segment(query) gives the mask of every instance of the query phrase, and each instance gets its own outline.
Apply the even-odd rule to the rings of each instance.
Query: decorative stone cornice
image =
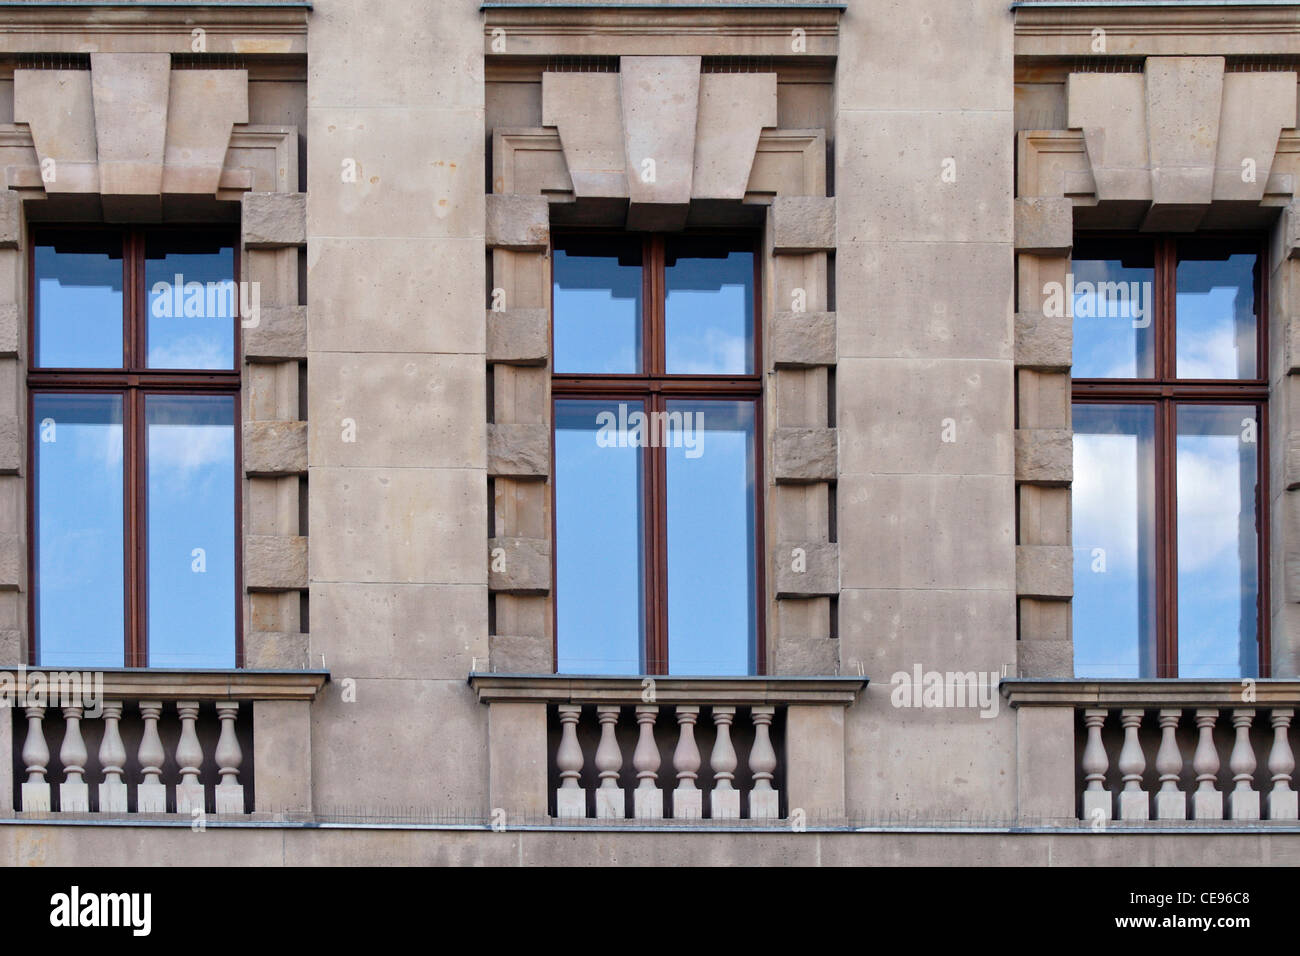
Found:
[[[1292,679],[1258,679],[1247,682],[1241,679],[1045,679],[1017,678],[1000,681],[1001,693],[1013,707],[1031,706],[1106,707],[1218,707],[1251,705],[1268,706],[1294,706],[1300,702],[1300,681]]]
[[[1081,4],[1015,3],[1015,53],[1017,57],[1062,57],[1200,55],[1246,55],[1251,56],[1300,54],[1300,19],[1291,5],[1104,3]],[[1098,50],[1098,30],[1104,31],[1105,48]]]
[[[484,53],[490,55],[571,56],[676,55],[835,57],[838,46],[838,22],[845,5],[830,3],[803,3],[712,5],[665,4],[661,3],[592,5],[583,4],[485,3]]]
[[[195,29],[203,30],[203,52],[211,54],[307,54],[307,21],[312,5],[298,2],[228,3],[192,3],[176,2],[102,3],[7,3],[0,6],[0,54],[113,52],[122,53],[195,53]]]
[[[869,678],[852,676],[778,677],[685,677],[650,675],[625,677],[470,673],[468,683],[483,703],[502,702],[594,703],[628,705],[644,704],[648,682],[653,682],[654,703],[691,705],[820,704],[847,706],[853,703],[868,684]]]
[[[156,699],[161,700],[313,700],[330,677],[328,670],[198,670],[180,671],[134,668],[63,670],[52,668],[31,668],[8,672],[16,682],[8,688],[15,694],[66,686],[70,675],[103,675],[103,697],[114,700]],[[33,676],[40,674],[43,678],[33,688]]]

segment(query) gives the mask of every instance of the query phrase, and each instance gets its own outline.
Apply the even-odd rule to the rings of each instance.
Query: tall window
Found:
[[[556,599],[557,670],[570,673],[756,674],[762,669],[760,461],[756,442],[761,433],[756,244],[750,238],[578,236],[556,238],[553,257]]]
[[[1074,561],[1073,629],[1077,677],[1233,677],[1267,675],[1266,501],[1267,375],[1262,241],[1256,238],[1112,238],[1101,236],[1078,239],[1065,299],[1073,308],[1074,477],[1072,490]]]
[[[228,231],[165,228],[137,229],[38,229],[32,237],[30,335],[30,530],[33,595],[30,604],[31,659],[44,666],[202,668],[237,666],[239,649],[237,462],[239,373],[237,268],[233,237]]]

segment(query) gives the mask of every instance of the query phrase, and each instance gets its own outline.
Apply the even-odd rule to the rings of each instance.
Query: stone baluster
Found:
[[[1272,820],[1284,819],[1294,821],[1300,818],[1300,803],[1297,792],[1291,788],[1292,774],[1295,768],[1295,759],[1288,737],[1289,726],[1295,712],[1292,708],[1279,709],[1272,710],[1270,720],[1275,733],[1267,764],[1272,780],[1272,787],[1267,799],[1268,818]]]
[[[659,750],[654,737],[654,727],[659,709],[657,705],[637,705],[636,716],[639,727],[638,741],[633,756],[633,765],[637,772],[638,785],[634,793],[634,817],[639,820],[654,820],[663,818],[663,791],[656,786],[657,775],[661,762]]]
[[[556,817],[586,817],[586,792],[579,784],[580,773],[584,763],[582,752],[577,737],[576,728],[581,712],[581,705],[561,704],[558,709],[561,726],[561,741],[557,751],[556,761],[560,774],[561,784],[556,793]]]
[[[244,788],[238,779],[239,768],[242,762],[242,751],[237,736],[235,725],[240,705],[238,701],[225,701],[215,704],[221,727],[220,735],[215,751],[215,759],[219,769],[220,781],[215,789],[215,809],[218,814],[244,814]]]
[[[1220,766],[1220,759],[1214,743],[1213,732],[1218,715],[1218,709],[1199,709],[1195,712],[1198,731],[1198,740],[1193,759],[1193,769],[1196,774],[1197,788],[1193,795],[1193,815],[1196,820],[1223,818],[1223,793],[1217,789],[1215,782]]]
[[[1235,730],[1235,740],[1229,759],[1229,768],[1233,774],[1234,786],[1228,798],[1229,816],[1234,820],[1260,820],[1260,793],[1253,788],[1252,783],[1257,761],[1250,739],[1250,730],[1255,714],[1254,709],[1240,708],[1233,711],[1232,719]]]
[[[734,786],[735,770],[739,762],[731,738],[731,727],[735,717],[736,708],[732,706],[713,706],[712,714],[716,729],[716,737],[710,760],[710,766],[714,774],[714,787],[710,795],[711,819],[740,819],[740,792]]]
[[[99,813],[123,814],[127,812],[128,789],[123,777],[127,754],[121,737],[119,724],[124,705],[119,701],[110,701],[103,704],[104,731],[98,753],[98,757],[104,778],[98,785]]]
[[[179,767],[180,779],[176,786],[176,812],[182,814],[192,814],[196,811],[205,811],[204,789],[199,776],[203,760],[203,754],[195,727],[200,705],[197,701],[182,701],[177,703],[177,709],[181,722],[181,732],[176,751],[176,761]]]
[[[673,794],[673,819],[698,819],[702,817],[702,792],[698,788],[696,782],[701,764],[701,756],[695,740],[694,731],[700,708],[694,705],[676,707],[676,716],[679,726],[679,739],[673,755],[673,763],[678,782]]]
[[[1182,755],[1176,737],[1177,728],[1181,718],[1181,709],[1161,709],[1159,713],[1159,724],[1162,732],[1161,741],[1156,758],[1156,768],[1159,774],[1160,789],[1156,796],[1156,818],[1160,820],[1187,820],[1187,797],[1179,788],[1179,780],[1183,765]]]
[[[137,787],[137,811],[141,813],[166,813],[166,789],[161,780],[161,769],[166,755],[157,728],[162,706],[161,701],[143,701],[139,704],[144,726],[138,752],[138,760],[141,766],[142,780]]]
[[[28,729],[21,755],[28,778],[21,786],[21,809],[25,812],[49,812],[51,808],[51,792],[46,777],[50,754],[44,735],[43,722],[46,708],[42,706],[26,706],[25,713],[28,723]]]
[[[755,730],[755,738],[749,759],[749,766],[754,782],[749,797],[749,815],[751,819],[765,819],[774,820],[779,817],[779,792],[771,786],[777,764],[776,754],[770,739],[770,728],[775,712],[774,705],[753,706],[751,714]]]
[[[1123,786],[1119,799],[1120,820],[1146,820],[1150,819],[1149,796],[1142,788],[1142,777],[1147,764],[1140,742],[1140,729],[1144,711],[1140,709],[1126,709],[1121,711],[1121,723],[1124,730],[1124,740],[1120,753],[1118,763]]]
[[[594,757],[600,783],[595,793],[597,819],[624,819],[626,801],[624,792],[618,785],[618,779],[622,766],[622,755],[616,737],[616,730],[621,708],[616,705],[601,705],[596,708],[602,734]]]
[[[1102,728],[1107,716],[1106,709],[1086,709],[1084,713],[1084,722],[1087,729],[1087,738],[1082,758],[1082,767],[1084,771],[1085,787],[1083,795],[1083,815],[1085,820],[1092,821],[1099,819],[1109,821],[1112,817],[1112,796],[1103,784],[1109,763],[1101,735]]]
[[[80,726],[84,708],[79,705],[70,705],[62,708],[65,721],[64,735],[60,751],[60,759],[64,769],[64,780],[60,785],[60,810],[64,812],[89,812],[89,788],[84,776],[88,754]]]

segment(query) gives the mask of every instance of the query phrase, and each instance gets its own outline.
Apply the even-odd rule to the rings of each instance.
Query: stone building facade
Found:
[[[11,709],[0,726],[0,855],[5,864],[159,863],[1155,863],[1295,861],[1297,817],[1290,723],[1300,699],[1300,470],[1290,423],[1300,406],[1295,347],[1300,31],[1297,5],[893,0],[732,4],[316,0],[312,3],[34,3],[0,9],[0,578],[0,689]],[[583,668],[566,662],[566,640],[600,647],[600,628],[563,625],[567,565],[562,405],[588,393],[673,404],[662,290],[684,239],[742,236],[754,265],[748,366],[691,384],[750,409],[747,544],[751,622],[740,668],[673,670],[673,517],[649,531],[646,585],[640,666]],[[1240,666],[1196,669],[1177,650],[1197,616],[1186,543],[1206,534],[1174,492],[1186,432],[1160,425],[1170,452],[1152,460],[1155,528],[1133,605],[1152,622],[1106,671],[1091,666],[1115,621],[1092,609],[1129,600],[1124,589],[1075,598],[1103,551],[1081,532],[1084,493],[1125,508],[1127,488],[1075,473],[1096,430],[1074,429],[1078,407],[1241,407],[1254,485],[1241,484],[1240,561]],[[52,399],[109,395],[136,411],[105,420],[125,444],[123,605],[97,609],[126,640],[119,659],[56,655],[55,565],[62,508],[53,485]],[[1174,374],[1173,332],[1157,332],[1155,373],[1083,378],[1077,294],[1055,309],[1048,290],[1083,281],[1085,261],[1150,264],[1156,329],[1200,293],[1193,242],[1226,242],[1255,269],[1233,314],[1257,363],[1237,376]],[[165,575],[154,479],[150,401],[166,394],[230,398],[234,539],[230,625]],[[594,240],[641,264],[647,368],[600,389],[559,366],[559,266]],[[230,360],[205,373],[154,361],[155,247],[187,255],[197,230],[235,264]],[[42,359],[60,329],[59,278],[107,237],[121,266],[125,359],[102,365]],[[167,600],[217,643],[160,656]],[[672,455],[650,483],[646,515],[672,509]],[[216,575],[217,554],[184,548],[189,570]]]

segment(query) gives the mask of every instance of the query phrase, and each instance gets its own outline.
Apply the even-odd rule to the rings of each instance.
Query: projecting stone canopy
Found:
[[[248,123],[247,71],[243,70],[172,70],[169,54],[135,53],[92,53],[90,70],[14,70],[14,121],[29,125],[40,166],[45,193],[97,193],[125,207],[139,204],[140,198],[168,195],[216,195],[234,124]]]
[[[743,200],[762,129],[776,127],[776,74],[702,74],[699,56],[623,56],[619,73],[543,73],[543,124],[557,129],[576,198],[629,199],[628,227],[635,229],[675,229],[683,227],[692,200]]]

